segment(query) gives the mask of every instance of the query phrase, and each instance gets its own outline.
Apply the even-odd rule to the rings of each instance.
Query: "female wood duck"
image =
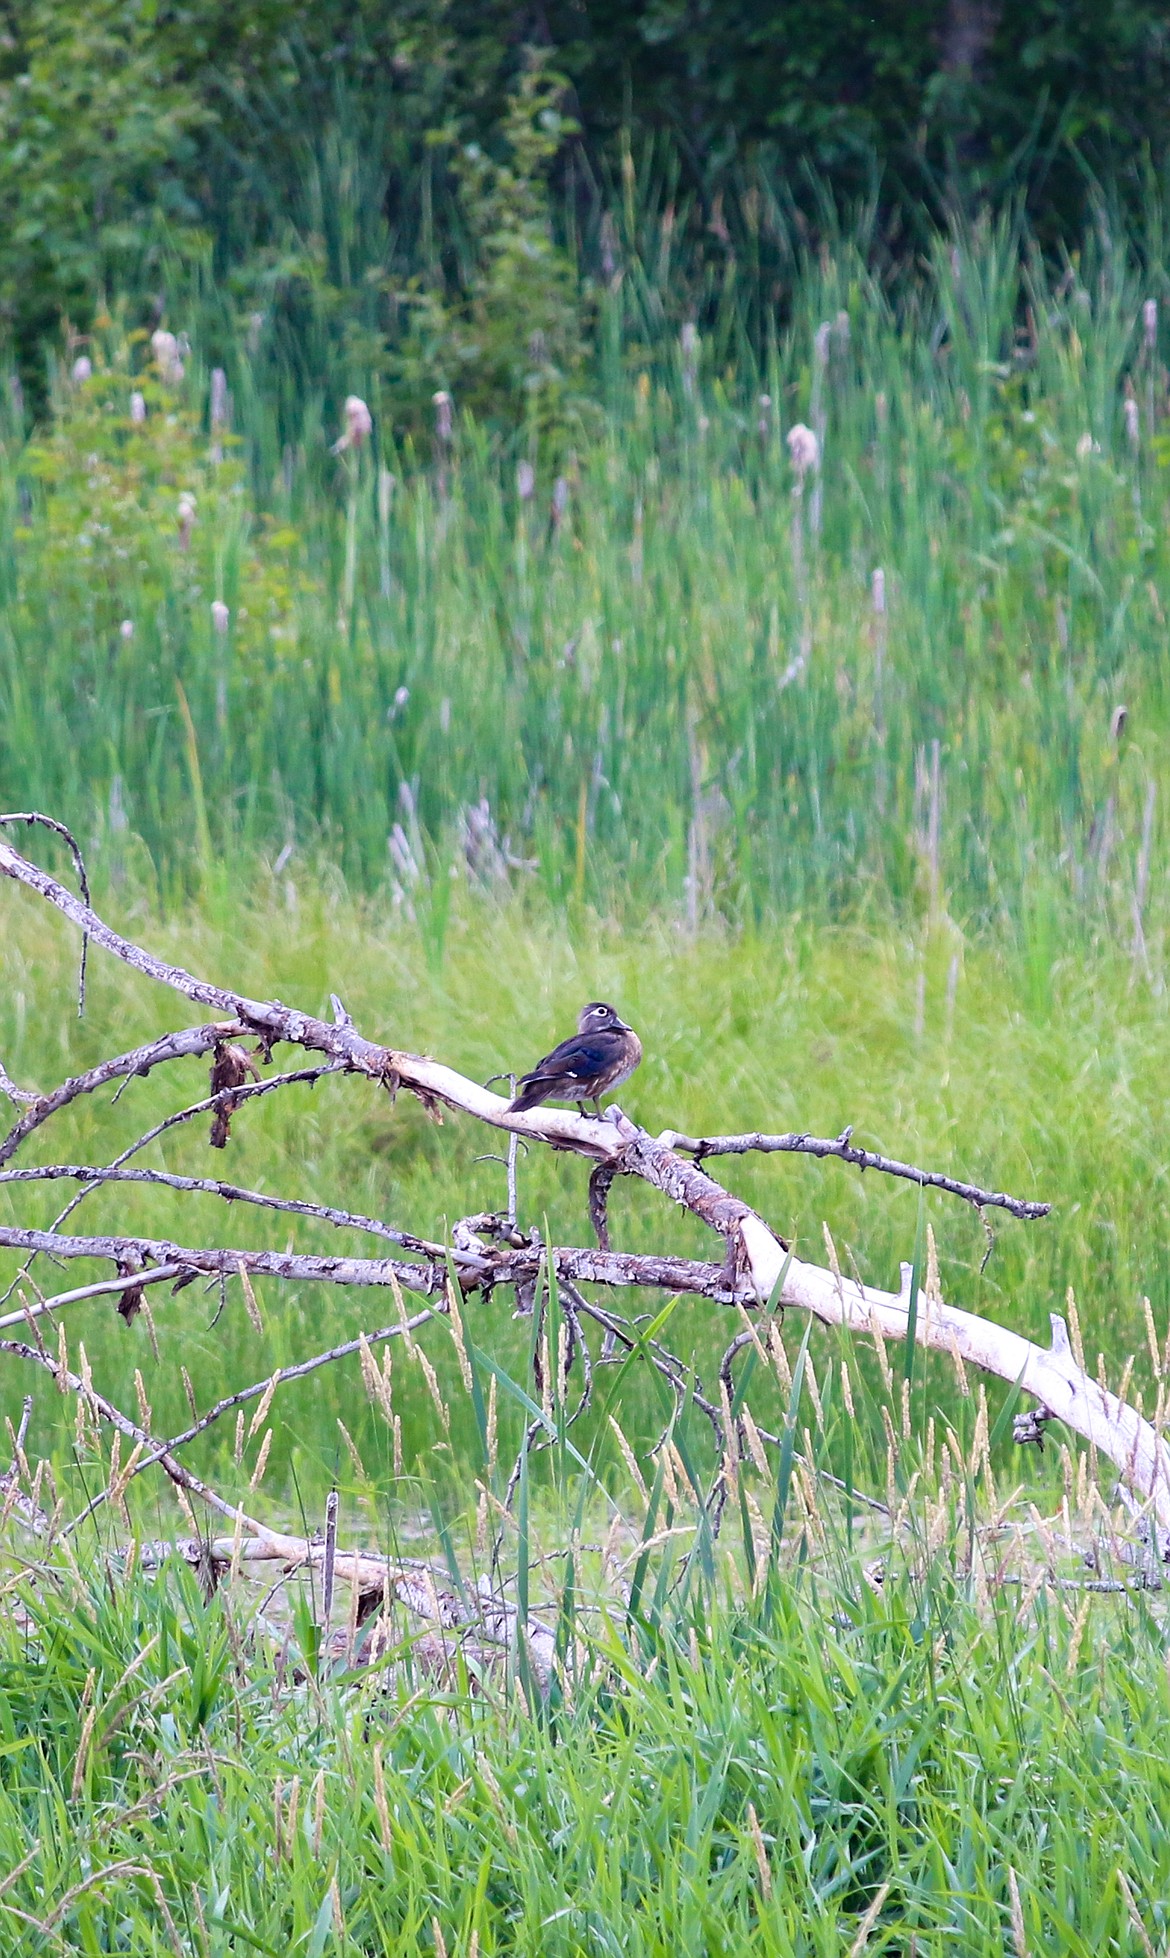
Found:
[[[580,1010],[577,1033],[559,1044],[520,1080],[519,1089],[508,1112],[525,1112],[549,1100],[575,1101],[582,1116],[588,1113],[585,1103],[592,1100],[596,1117],[601,1117],[600,1097],[628,1079],[641,1062],[643,1051],[639,1037],[619,1016],[613,1005],[594,1001]]]

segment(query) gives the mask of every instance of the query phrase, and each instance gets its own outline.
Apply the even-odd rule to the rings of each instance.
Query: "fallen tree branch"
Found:
[[[252,1534],[263,1538],[273,1535],[264,1524],[228,1502],[159,1445],[152,1436],[95,1389],[92,1383],[71,1371],[45,1350],[20,1341],[0,1339],[0,1351],[25,1360],[48,1371],[60,1390],[81,1398],[86,1406],[135,1446],[158,1450],[157,1459],[171,1481],[188,1496],[194,1496],[233,1523],[238,1522]]]
[[[265,1095],[297,1082],[313,1083],[324,1075],[339,1070],[343,1064],[331,1061],[321,1066],[288,1072],[257,1083],[234,1089],[225,1089],[183,1109],[173,1112],[130,1144],[103,1172],[95,1173],[97,1180],[87,1181],[53,1219],[50,1229],[55,1233],[109,1174],[116,1174],[129,1159],[170,1130],[209,1110],[236,1106],[243,1098]],[[37,1255],[34,1251],[0,1296],[0,1306],[6,1303],[21,1282],[27,1278]]]
[[[730,1301],[746,1296],[809,1312],[827,1324],[904,1340],[913,1314],[917,1343],[963,1360],[1018,1387],[1112,1460],[1138,1495],[1152,1504],[1159,1524],[1170,1529],[1170,1452],[1155,1427],[1088,1377],[1072,1358],[1063,1321],[1053,1314],[1053,1345],[1047,1351],[1012,1331],[934,1298],[911,1299],[908,1279],[899,1295],[887,1293],[795,1258],[786,1243],[750,1205],[729,1193],[664,1139],[655,1140],[612,1107],[604,1120],[544,1107],[514,1115],[504,1100],[445,1065],[364,1039],[344,1015],[333,1025],[275,1002],[256,1001],[209,983],[154,957],[110,929],[93,911],[0,839],[0,871],[44,897],[115,958],[255,1032],[267,1047],[277,1040],[326,1054],[334,1064],[365,1075],[391,1091],[406,1087],[431,1108],[440,1103],[487,1123],[641,1178],[690,1211],[726,1240],[726,1257],[715,1286],[705,1266],[694,1290]],[[431,1297],[442,1293],[446,1270],[399,1260],[320,1259],[290,1254],[185,1249],[167,1241],[69,1238],[6,1227],[0,1234],[0,1247],[50,1250],[59,1256],[121,1256],[131,1247],[153,1259],[229,1275],[243,1264],[249,1272],[353,1284],[394,1283]],[[533,1253],[466,1249],[454,1252],[459,1279],[492,1286],[532,1274]],[[605,1283],[646,1282],[630,1274],[630,1262],[601,1251],[570,1254],[566,1272],[572,1279]],[[987,1195],[967,1185],[968,1201]],[[688,1288],[664,1276],[672,1290]]]
[[[233,1032],[240,1035],[246,1030],[233,1020],[226,1028],[210,1023],[169,1034],[105,1061],[81,1075],[72,1077],[44,1097],[18,1090],[18,1099],[29,1104],[28,1112],[18,1120],[0,1142],[0,1165],[10,1160],[27,1137],[74,1100],[94,1092],[120,1078],[148,1075],[155,1066],[179,1058],[207,1053]]]
[[[398,1231],[377,1219],[298,1199],[284,1199],[212,1178],[197,1178],[148,1169],[128,1169],[115,1164],[106,1167],[53,1164],[18,1170],[0,1170],[0,1185],[63,1181],[83,1182],[94,1188],[110,1183],[155,1185],[182,1192],[212,1194],[226,1201],[322,1220],[336,1227],[373,1235],[410,1249],[444,1256],[444,1246],[432,1245],[408,1233]]]
[[[698,1163],[709,1157],[750,1153],[802,1153],[819,1159],[834,1158],[858,1167],[861,1171],[872,1170],[956,1196],[979,1209],[999,1208],[1022,1220],[1037,1220],[1051,1213],[1049,1202],[1026,1200],[1000,1192],[988,1191],[968,1182],[917,1167],[852,1144],[852,1127],[834,1139],[817,1138],[801,1131],[776,1134],[753,1132],[735,1135],[694,1138],[667,1129],[658,1139],[667,1147],[693,1155]]]
[[[428,1309],[340,1343],[303,1361],[278,1369],[276,1373],[222,1398],[180,1433],[156,1444],[134,1464],[132,1475],[136,1476],[194,1441],[226,1415],[290,1382],[304,1378],[335,1362],[398,1337],[409,1338],[436,1317],[436,1309]],[[72,1534],[110,1497],[108,1487],[97,1494],[70,1522],[65,1533]]]
[[[126,1280],[112,1280],[48,1299],[2,1323],[15,1323],[52,1312],[64,1303],[118,1290],[134,1283],[159,1283],[160,1277],[237,1276],[242,1265],[249,1276],[356,1287],[400,1287],[430,1297],[442,1292],[448,1257],[465,1292],[511,1285],[537,1274],[550,1254],[559,1275],[576,1281],[618,1287],[642,1287],[703,1296],[724,1305],[736,1298],[722,1267],[702,1261],[648,1254],[602,1252],[589,1247],[560,1247],[469,1251],[417,1240],[431,1262],[425,1264],[382,1258],[323,1257],[300,1253],[259,1251],[226,1247],[182,1247],[165,1240],[125,1235],[78,1237],[14,1226],[0,1226],[0,1249],[45,1252],[64,1260],[91,1258],[119,1263],[153,1260],[158,1269],[145,1265]]]
[[[78,1237],[5,1225],[0,1228],[0,1248],[45,1253],[59,1259],[96,1258],[123,1264],[138,1258],[174,1268],[181,1274],[236,1276],[243,1265],[250,1277],[269,1276],[299,1282],[327,1282],[344,1286],[398,1285],[428,1296],[441,1291],[445,1273],[435,1267],[387,1258],[363,1259],[215,1247],[185,1248],[166,1240],[126,1235]]]
[[[189,1560],[201,1567],[208,1563],[225,1570],[237,1561],[277,1561],[292,1569],[324,1562],[325,1544],[270,1529],[240,1507],[231,1504],[177,1460],[173,1454],[93,1387],[92,1382],[74,1373],[45,1352],[16,1341],[0,1340],[0,1350],[22,1358],[47,1370],[59,1388],[78,1397],[88,1409],[136,1446],[119,1477],[119,1497],[138,1468],[142,1452],[147,1450],[185,1497],[195,1496],[253,1539],[248,1544],[238,1535],[208,1543],[195,1538]],[[507,1651],[516,1650],[520,1613],[489,1586],[461,1597],[421,1562],[387,1558],[379,1552],[336,1552],[333,1559],[334,1577],[379,1600],[390,1591],[418,1615],[441,1628],[484,1633]],[[529,1615],[523,1629],[538,1662],[544,1691],[557,1658],[554,1630]],[[401,1321],[391,1332],[403,1332]]]
[[[572,1112],[545,1107],[528,1114],[511,1114],[508,1101],[439,1063],[385,1047],[362,1037],[347,1020],[334,1025],[276,1002],[257,1001],[209,983],[149,953],[111,929],[94,911],[0,839],[0,873],[31,889],[64,914],[96,944],[138,972],[231,1019],[270,1042],[282,1041],[326,1054],[346,1067],[375,1079],[392,1092],[403,1085],[428,1104],[442,1103],[476,1116],[490,1125],[606,1160],[614,1153],[614,1140],[604,1134],[607,1124]]]

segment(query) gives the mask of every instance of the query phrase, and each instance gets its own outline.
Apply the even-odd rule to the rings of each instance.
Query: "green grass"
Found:
[[[541,907],[454,895],[441,971],[430,969],[421,928],[310,882],[287,889],[258,877],[242,892],[227,876],[209,885],[198,908],[165,917],[110,895],[114,916],[156,950],[247,992],[324,1011],[334,990],[368,1034],[439,1057],[480,1080],[536,1057],[590,996],[615,997],[642,1033],[648,1058],[621,1098],[652,1132],[795,1128],[831,1135],[853,1122],[859,1139],[894,1155],[1055,1204],[1043,1223],[997,1222],[992,1258],[975,1213],[943,1196],[927,1199],[947,1297],[1041,1339],[1073,1286],[1092,1367],[1100,1349],[1115,1381],[1129,1352],[1138,1352],[1136,1383],[1151,1397],[1141,1295],[1150,1296],[1159,1325],[1170,1315],[1170,1283],[1157,1244],[1166,1164],[1155,1140],[1163,1115],[1167,1036],[1162,999],[1117,954],[1018,959],[938,930],[912,941],[888,932],[798,924],[740,936],[709,929],[695,941],[653,922],[636,937],[598,921],[571,932]],[[458,1115],[436,1127],[416,1104],[350,1079],[296,1089],[237,1114],[228,1151],[209,1151],[205,1118],[150,1147],[145,1163],[360,1209],[426,1235],[504,1199],[503,1168],[481,1158],[486,1138]],[[154,1361],[143,1320],[127,1330],[107,1304],[77,1307],[71,1322],[112,1395],[133,1400],[132,1371],[142,1368],[159,1421],[172,1432],[186,1423],[178,1362],[199,1382],[200,1401],[396,1316],[383,1296],[260,1283],[266,1334],[257,1340],[234,1287],[227,1314],[215,1324],[217,1293],[154,1294],[162,1357]],[[77,1022],[73,994],[74,932],[25,893],[0,892],[0,1050],[14,1079],[37,1088],[188,1017],[181,1002],[98,955],[85,1020]],[[869,1281],[896,1288],[899,1262],[913,1256],[920,1202],[914,1187],[797,1157],[726,1159],[719,1171],[814,1261],[824,1261],[823,1223]],[[386,1442],[353,1363],[286,1392],[269,1474],[285,1499],[294,1457],[306,1497],[319,1504],[339,1456],[338,1415],[364,1451]],[[27,1145],[27,1160],[107,1161],[166,1112],[206,1093],[206,1068],[192,1061],[128,1086],[115,1108],[102,1096],[80,1102]],[[122,1227],[191,1241],[284,1247],[292,1222],[194,1196],[124,1189],[91,1195],[75,1223],[92,1231]],[[584,1166],[537,1151],[520,1166],[520,1218],[567,1243],[589,1243]],[[611,1200],[616,1245],[710,1255],[710,1235],[639,1184],[620,1183]],[[474,1339],[506,1365],[524,1365],[528,1332],[512,1324],[510,1295],[470,1307]],[[670,1336],[709,1371],[732,1331],[720,1309],[684,1301]],[[442,1436],[421,1383],[402,1400],[408,1453],[425,1460]],[[0,1190],[0,1216],[48,1222],[65,1198],[61,1188]],[[650,1441],[660,1409],[635,1377],[621,1418]],[[327,1226],[296,1222],[292,1235],[305,1249],[336,1250],[340,1239]],[[440,1325],[429,1343],[449,1391],[459,1379],[449,1336]],[[227,1424],[207,1440],[207,1468],[231,1474]],[[455,1415],[457,1453],[474,1453],[475,1427],[466,1408]],[[9,1409],[33,1382],[8,1374]],[[955,1394],[947,1367],[936,1382],[945,1407]]]
[[[200,352],[170,390],[116,320],[98,328],[92,380],[58,389],[54,419],[34,434],[10,424],[0,454],[0,807],[40,806],[79,828],[104,912],[137,939],[226,984],[321,1011],[337,991],[362,1030],[488,1078],[545,1052],[587,997],[614,997],[643,1035],[647,1059],[621,1100],[649,1129],[809,1128],[1055,1203],[1045,1223],[998,1223],[992,1257],[975,1214],[906,1186],[793,1157],[725,1161],[724,1178],[818,1261],[825,1226],[867,1279],[891,1286],[930,1221],[947,1297],[1041,1338],[1073,1287],[1089,1361],[1154,1403],[1142,1297],[1167,1326],[1164,792],[1170,575],[1165,369],[1142,348],[1137,273],[1106,241],[1052,282],[1006,226],[945,249],[897,313],[850,247],[801,274],[790,333],[759,374],[706,346],[693,390],[644,257],[602,304],[595,397],[573,426],[507,437],[461,421],[445,474],[382,417],[356,464],[330,455],[337,403],[296,394],[271,345],[231,352],[236,442],[211,461]],[[571,1701],[531,1711],[521,1681],[435,1683],[403,1661],[391,1690],[293,1675],[311,1606],[277,1599],[267,1633],[236,1586],[206,1606],[185,1576],[126,1574],[123,1522],[107,1510],[45,1558],[10,1531],[0,1650],[0,1950],[184,1951],[850,1952],[873,1902],[870,1952],[1126,1952],[1166,1945],[1165,1628],[1158,1594],[1083,1593],[1084,1557],[1132,1579],[1076,1453],[1016,1449],[1002,1390],[990,1392],[990,1474],[980,1455],[981,1411],[945,1364],[916,1367],[905,1432],[872,1353],[815,1334],[801,1404],[760,1368],[749,1404],[806,1457],[899,1511],[897,1526],[818,1486],[784,1453],[767,1477],[747,1467],[714,1547],[684,1487],[714,1467],[694,1406],[675,1412],[675,1455],[649,1452],[671,1410],[642,1367],[624,1371],[611,1404],[656,1494],[638,1490],[599,1406],[533,1459],[502,1537],[503,1570],[585,1654]],[[486,1566],[473,1478],[494,1482],[445,1324],[422,1335],[451,1415],[448,1435],[414,1360],[394,1357],[403,1457],[350,1362],[281,1391],[256,1510],[310,1531],[337,1480],[344,1538]],[[480,1132],[338,1079],[239,1111],[227,1155],[210,1156],[203,1122],[153,1145],[144,1162],[360,1209],[430,1235],[504,1196]],[[187,1425],[184,1368],[198,1404],[396,1315],[384,1296],[260,1282],[261,1334],[236,1293],[154,1292],[156,1338],[93,1301],[65,1316],[71,1358],[132,1411],[138,1370],[160,1433]],[[0,889],[0,1059],[36,1089],[188,1017],[182,1003],[95,957],[86,1019],[73,1011],[74,935],[27,894]],[[207,1081],[194,1063],[75,1107],[21,1157],[102,1163]],[[138,1189],[88,1198],[77,1226],[283,1247],[284,1220]],[[0,1376],[3,1411],[36,1394],[28,1443],[71,1510],[109,1476],[109,1447],[13,1358]],[[475,1349],[499,1367],[501,1472],[520,1442],[531,1337],[503,1293],[466,1309]],[[521,1221],[587,1243],[585,1168],[541,1152],[521,1163]],[[610,1205],[616,1245],[709,1253],[712,1241],[643,1186],[619,1185]],[[668,1338],[709,1384],[735,1325],[718,1308],[681,1302]],[[258,1462],[224,1421],[191,1451],[191,1466],[242,1499]],[[801,418],[824,433],[821,522],[794,492],[783,436]],[[128,1494],[136,1535],[184,1528],[164,1484],[142,1476]],[[0,1187],[0,1220],[47,1221],[58,1192]],[[298,1245],[336,1250],[337,1234],[297,1222]],[[536,465],[535,501],[518,497],[517,459]],[[187,548],[177,520],[181,492],[198,503]],[[569,485],[564,521],[549,520],[556,476]]]
[[[7,1951],[552,1953],[849,1952],[871,1907],[870,1952],[1099,1954],[1162,1948],[1170,1867],[1164,1734],[1169,1711],[1162,1622],[1144,1602],[1037,1595],[1018,1618],[1019,1592],[956,1580],[962,1502],[933,1557],[893,1561],[879,1594],[849,1574],[783,1573],[746,1607],[721,1591],[639,1622],[594,1617],[584,1635],[585,1671],[570,1702],[533,1718],[518,1695],[473,1692],[463,1672],[444,1685],[413,1669],[409,1647],[369,1683],[292,1682],[296,1641],[279,1675],[265,1645],[244,1638],[241,1602],[223,1593],[205,1607],[191,1579],[40,1571],[0,1631],[0,1846],[9,1872],[0,1905]],[[1023,1941],[1012,1941],[1014,1880]]]

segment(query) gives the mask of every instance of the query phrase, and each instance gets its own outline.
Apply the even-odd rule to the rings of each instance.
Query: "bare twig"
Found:
[[[118,1078],[149,1074],[152,1068],[164,1062],[211,1051],[216,1044],[231,1033],[241,1034],[246,1030],[234,1021],[227,1027],[208,1024],[169,1034],[105,1061],[81,1075],[72,1077],[46,1096],[28,1095],[18,1090],[19,1099],[30,1102],[29,1113],[20,1118],[0,1143],[0,1164],[9,1160],[27,1137],[63,1108],[79,1097],[90,1094]]]
[[[184,1268],[177,1264],[165,1264],[157,1268],[148,1270],[123,1271],[119,1276],[38,1300],[35,1305],[24,1304],[21,1309],[0,1318],[0,1330],[19,1324],[28,1324],[46,1316],[51,1316],[66,1306],[102,1296],[114,1296],[151,1285],[173,1281],[185,1276]]]
[[[234,1523],[238,1518],[245,1529],[258,1536],[271,1535],[263,1524],[227,1502],[160,1446],[149,1433],[133,1422],[88,1382],[68,1370],[46,1351],[15,1340],[0,1340],[0,1350],[39,1366],[48,1371],[61,1389],[81,1398],[85,1405],[132,1443],[156,1451],[157,1459],[172,1482],[186,1494],[195,1496]]]
[[[322,1599],[322,1626],[327,1632],[333,1604],[337,1550],[338,1492],[335,1486],[330,1491],[327,1499],[324,1553]]]
[[[250,1086],[222,1090],[187,1108],[174,1112],[139,1137],[70,1199],[53,1220],[50,1229],[55,1233],[110,1173],[117,1173],[129,1159],[171,1129],[194,1118],[198,1114],[230,1105],[232,1111],[243,1098],[272,1093],[290,1084],[307,1081],[312,1084],[323,1075],[342,1069],[342,1063],[328,1063],[322,1066],[288,1072]],[[19,1284],[28,1276],[37,1254],[33,1252],[0,1297],[0,1305],[5,1304]],[[0,1163],[5,1159],[0,1152]]]
[[[915,1183],[922,1188],[937,1188],[974,1205],[977,1209],[1000,1208],[1023,1220],[1035,1220],[1050,1214],[1051,1203],[1017,1198],[1007,1194],[988,1191],[969,1183],[917,1167],[853,1145],[851,1126],[835,1139],[817,1138],[803,1132],[772,1134],[757,1132],[734,1135],[694,1138],[668,1130],[658,1138],[665,1146],[691,1154],[700,1162],[708,1157],[752,1153],[802,1153],[818,1158],[836,1158],[865,1170],[871,1169]]]
[[[301,1200],[279,1198],[211,1178],[197,1178],[148,1169],[130,1169],[114,1165],[104,1167],[55,1164],[26,1169],[0,1170],[0,1185],[69,1180],[88,1183],[92,1189],[108,1183],[131,1183],[156,1185],[177,1191],[210,1194],[234,1202],[319,1219],[335,1226],[374,1235],[405,1248],[443,1256],[443,1247],[394,1229],[375,1218]]]
[[[0,815],[0,825],[19,824],[43,827],[64,840],[71,853],[83,902],[87,907],[90,902],[90,893],[86,869],[81,849],[71,831],[62,822],[38,812],[15,812]],[[85,1008],[88,946],[88,934],[83,931],[78,976],[78,1018],[83,1017]]]
[[[409,1338],[428,1324],[445,1306],[438,1304],[433,1308],[357,1336],[270,1375],[222,1398],[184,1430],[166,1440],[152,1443],[134,1465],[128,1480],[163,1461],[202,1435],[226,1415],[262,1397],[272,1389],[303,1378],[329,1365],[361,1352],[363,1345],[370,1348],[399,1337]],[[104,1488],[68,1524],[66,1534],[71,1534],[108,1499],[109,1491]]]
[[[39,1098],[35,1092],[21,1089],[14,1083],[0,1062],[0,1093],[4,1094],[16,1107],[35,1104]]]

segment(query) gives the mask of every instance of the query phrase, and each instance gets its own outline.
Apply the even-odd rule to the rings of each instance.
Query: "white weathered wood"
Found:
[[[791,1256],[785,1243],[751,1207],[722,1189],[702,1168],[627,1120],[615,1107],[601,1120],[543,1106],[526,1114],[512,1114],[505,1099],[438,1062],[363,1039],[344,1012],[332,1025],[274,1001],[256,1001],[204,981],[158,958],[115,932],[84,903],[0,839],[0,873],[35,891],[114,957],[257,1034],[328,1054],[348,1068],[512,1132],[642,1178],[699,1216],[728,1241],[730,1278],[745,1268],[757,1303],[769,1298],[786,1265],[781,1302],[856,1334],[879,1330],[884,1339],[905,1340],[909,1306],[908,1283],[895,1296]],[[1142,1500],[1151,1503],[1159,1524],[1170,1530],[1170,1451],[1153,1425],[1078,1369],[1056,1314],[1052,1348],[1044,1349],[1010,1329],[921,1294],[915,1340],[1010,1382],[1098,1449]],[[314,1265],[331,1263],[334,1275],[357,1261],[312,1261]],[[40,1234],[7,1232],[7,1241],[39,1239]],[[155,1246],[156,1255],[169,1256],[174,1246]]]

